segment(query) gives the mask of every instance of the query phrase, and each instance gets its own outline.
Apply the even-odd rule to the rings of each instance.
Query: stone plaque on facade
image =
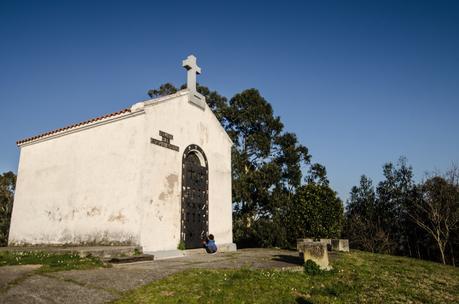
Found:
[[[158,140],[153,138],[151,138],[151,143],[160,146],[173,150],[178,152],[179,151],[179,147],[170,143],[170,142],[173,138],[173,135],[170,134],[163,131],[159,131],[159,134],[162,138],[162,140]]]

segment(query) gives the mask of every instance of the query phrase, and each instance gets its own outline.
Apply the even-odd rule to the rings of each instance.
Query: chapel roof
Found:
[[[94,118],[78,123],[77,123],[61,128],[50,131],[31,137],[20,140],[15,143],[19,145],[32,141],[45,137],[52,135],[72,129],[85,125],[86,125],[117,116],[127,113],[128,113],[132,112],[130,108],[126,108],[119,111],[108,114]]]

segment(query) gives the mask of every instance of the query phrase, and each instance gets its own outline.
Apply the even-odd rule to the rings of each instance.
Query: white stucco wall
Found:
[[[106,244],[110,243],[135,244],[139,243],[138,226],[140,214],[135,202],[139,200],[139,188],[142,146],[144,115],[127,115],[101,124],[95,127],[87,127],[73,133],[23,145],[21,148],[16,191],[9,238],[9,244],[78,244],[87,243]]]
[[[192,144],[198,145],[204,152],[208,160],[209,176],[209,232],[214,234],[218,244],[232,243],[231,166],[231,142],[216,118],[208,107],[203,110],[188,102],[188,92],[182,91],[173,95],[135,105],[136,112],[76,131],[22,145],[18,173],[18,177],[9,240],[10,244],[53,244],[108,243],[139,244],[147,251],[175,250],[180,240],[182,158],[185,148]],[[159,130],[173,134],[172,144],[179,146],[179,152],[149,143],[151,137],[161,140]]]

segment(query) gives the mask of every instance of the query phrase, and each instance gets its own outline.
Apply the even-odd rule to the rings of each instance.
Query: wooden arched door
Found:
[[[185,248],[189,249],[201,247],[201,240],[205,238],[208,233],[208,169],[207,160],[204,153],[201,148],[196,145],[190,145],[184,151],[182,163],[182,192],[181,215],[181,239],[185,244]]]

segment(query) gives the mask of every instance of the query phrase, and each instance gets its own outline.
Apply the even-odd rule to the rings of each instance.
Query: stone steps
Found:
[[[97,257],[104,261],[109,261],[115,258],[123,258],[127,261],[132,257],[134,262],[134,257],[143,255],[148,256],[143,259],[148,260],[157,260],[207,254],[204,248],[200,248],[183,250],[149,251],[144,252],[141,246],[40,246],[22,246],[0,247],[0,251],[42,251],[52,253],[61,254],[70,253],[77,254],[82,257],[91,256]],[[235,243],[230,243],[228,244],[217,244],[218,248],[218,253],[236,251],[237,249]],[[137,258],[140,260],[143,258]]]
[[[159,260],[184,257],[187,256],[204,255],[208,254],[204,248],[194,248],[196,249],[176,250],[154,251],[147,251],[143,252],[145,253],[153,255],[155,260]],[[236,244],[232,243],[222,244],[217,244],[218,249],[217,253],[230,252],[235,252],[237,249]]]

